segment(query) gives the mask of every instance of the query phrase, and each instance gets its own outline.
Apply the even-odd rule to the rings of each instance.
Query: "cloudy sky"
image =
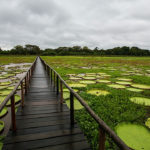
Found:
[[[38,45],[42,48],[55,48],[61,46],[72,46],[76,45],[85,46],[85,45],[91,48],[97,47],[102,48],[110,48],[118,46],[138,46],[142,48],[150,49],[150,0],[0,0],[0,46],[4,49],[11,48],[16,45],[34,44]]]

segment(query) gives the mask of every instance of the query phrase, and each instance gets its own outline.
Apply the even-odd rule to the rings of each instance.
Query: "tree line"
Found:
[[[52,48],[42,49],[38,46],[36,45],[32,45],[28,44],[24,46],[20,45],[18,45],[13,48],[9,50],[2,50],[0,47],[0,54],[3,55],[38,55],[53,56],[57,56],[74,55],[93,55],[97,56],[114,55],[119,55],[136,56],[150,56],[150,50],[143,49],[136,47],[129,47],[125,46],[121,47],[117,47],[110,49],[105,49],[107,50],[101,49],[100,49],[97,47],[93,49],[88,48],[87,46],[81,47],[82,46],[64,47],[59,47],[54,49]]]

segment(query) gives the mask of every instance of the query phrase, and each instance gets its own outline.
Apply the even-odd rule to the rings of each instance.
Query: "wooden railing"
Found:
[[[31,66],[25,74],[23,78],[18,82],[12,91],[4,100],[1,104],[0,107],[0,113],[2,110],[6,105],[9,100],[11,100],[11,113],[12,129],[14,131],[16,131],[16,121],[15,106],[15,95],[20,85],[21,87],[21,106],[24,107],[24,94],[28,92],[27,91],[30,80],[31,77],[34,69],[35,68],[35,64],[38,57],[37,57],[34,62],[33,62]]]
[[[40,58],[45,68],[45,69],[50,77],[51,82],[51,84],[53,80],[53,82],[56,87],[56,91],[57,95],[60,94],[60,103],[63,104],[63,84],[70,92],[70,122],[73,127],[74,123],[74,97],[83,105],[86,110],[97,123],[98,123],[99,127],[99,142],[98,140],[99,146],[99,150],[104,150],[105,148],[106,135],[104,134],[108,134],[109,138],[110,136],[111,138],[121,150],[130,150],[130,149],[116,134],[101,118],[97,115],[95,113],[81,97],[70,87],[67,84],[57,72],[51,67],[42,59]]]

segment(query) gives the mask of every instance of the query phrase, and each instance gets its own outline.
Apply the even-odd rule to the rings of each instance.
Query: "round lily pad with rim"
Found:
[[[76,83],[72,83],[67,85],[71,86],[70,87],[74,88],[75,87],[76,88],[80,88],[88,86],[86,84]]]
[[[4,129],[4,122],[0,120],[0,134]]]
[[[111,81],[107,80],[97,80],[98,83],[111,83]]]
[[[145,105],[146,106],[150,106],[150,98],[136,97],[131,97],[130,100],[131,101],[137,104]]]
[[[126,78],[117,78],[117,80],[126,81],[132,81],[132,79]]]
[[[69,99],[70,97],[70,93],[66,91],[67,92],[63,92],[63,99]]]
[[[0,96],[0,104],[3,102],[6,96]]]
[[[8,111],[7,107],[4,107],[0,113],[0,118],[4,117],[8,112]]]
[[[9,85],[13,82],[7,81],[9,82],[0,82],[0,85],[3,86]]]
[[[131,86],[136,88],[143,89],[150,89],[150,85],[137,84],[131,84]]]
[[[82,83],[80,84],[84,83],[82,84],[95,84],[96,82],[96,81],[84,80],[86,81],[83,80],[78,82]]]
[[[19,95],[15,95],[15,104],[17,104],[21,101],[21,97]],[[10,106],[11,104],[11,100],[9,100],[6,105],[6,106]]]
[[[87,91],[88,94],[99,96],[102,95],[104,96],[110,94],[110,92],[104,90],[94,89],[92,90]]]
[[[9,90],[13,90],[14,88],[14,86],[10,86],[6,88]]]
[[[88,80],[96,80],[96,77],[83,77],[83,79]]]
[[[1,90],[5,89],[9,86],[1,86],[0,89]]]
[[[74,77],[70,77],[69,80],[81,80],[81,78]]]
[[[115,83],[123,85],[131,85],[132,83],[131,82],[123,81],[118,81]]]
[[[111,85],[106,85],[112,88],[120,89],[124,89],[127,88],[123,85],[113,84],[109,84]]]
[[[80,103],[75,97],[74,100],[74,109],[77,110],[83,109],[83,107]],[[70,109],[70,100],[66,100],[66,103],[69,109]]]
[[[145,123],[145,124],[149,129],[150,127],[150,118],[148,118]]]
[[[6,96],[10,94],[12,90],[7,89],[5,90],[0,91],[0,95],[5,96]]]
[[[150,135],[150,131],[145,127],[141,125],[134,124],[128,123],[122,123],[118,125],[117,125],[115,129],[117,134],[127,145],[133,149],[138,150],[149,150],[150,148],[150,141],[149,143]]]
[[[69,92],[69,89],[65,88],[64,87],[63,92]],[[76,89],[72,89],[76,92],[80,91],[77,89]]]
[[[132,88],[125,88],[129,91],[136,92],[142,92],[143,90],[142,89]]]

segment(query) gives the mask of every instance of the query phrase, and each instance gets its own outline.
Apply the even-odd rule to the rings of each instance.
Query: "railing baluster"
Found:
[[[23,80],[21,83],[21,104],[23,108],[24,106],[24,93]]]
[[[71,124],[73,127],[74,123],[74,97],[72,92],[70,92],[70,114]]]
[[[52,68],[51,71],[51,82],[52,84],[52,79],[53,77],[52,72]]]
[[[16,122],[15,109],[15,98],[14,94],[11,98],[11,112],[12,126],[12,130],[15,131],[16,131]]]
[[[105,150],[105,131],[99,127],[99,150]]]
[[[60,82],[60,103],[63,104],[63,85],[61,79]]]
[[[56,78],[57,90],[57,96],[59,93],[59,79],[57,74]]]
[[[54,88],[55,90],[55,86],[56,76],[54,71],[54,80],[53,78],[54,84]]]
[[[25,78],[25,93],[27,93],[27,75]]]

